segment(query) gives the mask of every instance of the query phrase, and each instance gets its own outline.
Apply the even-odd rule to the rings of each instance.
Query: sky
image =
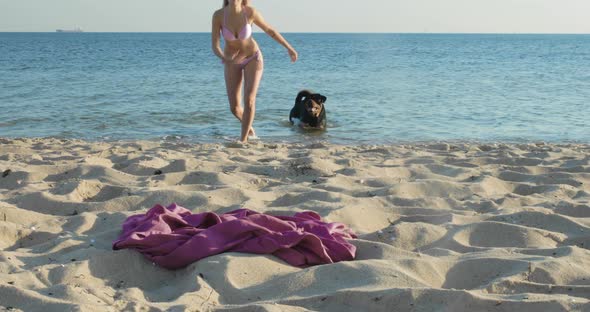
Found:
[[[252,5],[260,11],[268,23],[280,32],[328,32],[445,33],[590,33],[590,0],[365,0],[361,1],[343,0],[252,0]],[[0,0],[0,31],[52,32],[59,28],[72,28],[79,27],[88,32],[211,32],[211,14],[221,6],[222,0]]]

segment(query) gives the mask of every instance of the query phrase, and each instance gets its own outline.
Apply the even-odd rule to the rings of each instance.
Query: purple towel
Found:
[[[197,260],[224,252],[240,252],[260,254],[272,254],[292,265],[302,267],[353,260],[355,256],[356,247],[345,240],[357,237],[346,225],[339,223],[325,223],[317,213],[309,211],[297,213],[293,216],[272,216],[245,209],[240,209],[220,215],[210,212],[196,214],[176,204],[172,204],[167,208],[161,205],[156,205],[145,214],[129,216],[124,223],[122,235],[113,243],[113,250],[128,248],[137,250],[158,265],[170,269],[182,268]]]

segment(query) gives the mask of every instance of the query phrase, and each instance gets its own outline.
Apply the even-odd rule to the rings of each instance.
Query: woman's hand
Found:
[[[222,63],[225,64],[231,65],[236,62],[235,61],[236,54],[228,56],[229,55],[224,55],[222,59]]]
[[[291,48],[291,49],[288,50],[288,52],[290,56],[292,62],[295,62],[298,58],[298,54],[295,50]]]

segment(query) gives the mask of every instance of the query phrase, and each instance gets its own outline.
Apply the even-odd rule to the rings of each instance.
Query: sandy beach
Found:
[[[590,144],[535,144],[417,143],[385,146],[348,146],[317,143],[309,145],[256,142],[246,146],[147,141],[123,142],[92,142],[52,139],[0,139],[0,307],[14,311],[531,311],[590,311]],[[120,235],[122,222],[129,216],[147,211],[153,205],[177,203],[196,213],[210,211],[222,213],[243,207],[268,214],[287,215],[311,209],[327,221],[346,223],[359,237],[351,242],[358,248],[355,261],[303,268],[293,267],[273,256],[223,252],[174,271],[159,268],[134,250],[112,251],[112,242]]]

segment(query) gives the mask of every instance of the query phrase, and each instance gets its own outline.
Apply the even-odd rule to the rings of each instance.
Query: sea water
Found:
[[[344,144],[386,143],[425,141],[590,142],[590,35],[434,34],[330,34],[288,33],[282,34],[299,53],[299,61],[291,63],[286,50],[263,33],[254,33],[264,56],[264,72],[257,99],[254,127],[262,141],[325,141]],[[174,139],[198,142],[213,142],[239,138],[240,124],[230,112],[225,89],[222,65],[212,52],[210,33],[0,33],[0,137],[57,137],[93,140]],[[310,89],[327,97],[326,105],[328,129],[322,132],[301,131],[287,121],[297,93],[302,89]]]

